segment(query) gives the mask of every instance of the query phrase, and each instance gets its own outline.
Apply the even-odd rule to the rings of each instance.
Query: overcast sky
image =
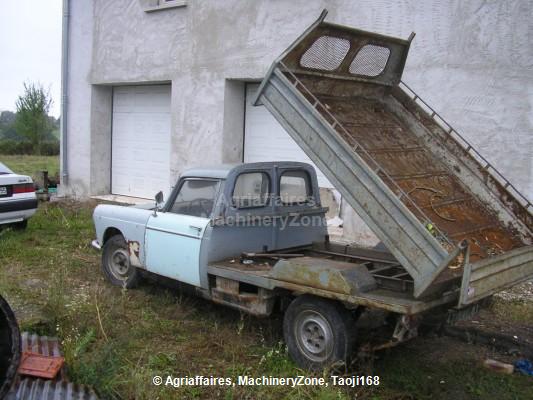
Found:
[[[40,82],[46,89],[50,88],[53,100],[51,114],[58,117],[60,112],[61,43],[62,0],[0,0],[0,110],[10,110],[15,111],[15,101],[22,92],[24,81]]]

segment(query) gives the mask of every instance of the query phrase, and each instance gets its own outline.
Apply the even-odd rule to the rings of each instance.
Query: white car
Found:
[[[17,174],[12,171],[2,163],[0,161],[0,224],[12,224],[21,228],[25,228],[27,224],[27,220],[36,212],[38,206],[38,202],[35,191],[35,187],[31,177]]]

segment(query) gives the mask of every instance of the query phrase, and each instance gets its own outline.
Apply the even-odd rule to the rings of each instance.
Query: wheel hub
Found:
[[[129,259],[128,255],[124,249],[116,249],[113,253],[111,257],[110,262],[111,270],[117,279],[125,280],[127,277],[130,266],[129,263]]]
[[[303,353],[309,358],[315,361],[321,362],[327,359],[331,353],[333,346],[333,337],[332,330],[327,320],[320,314],[314,311],[306,311],[301,313],[295,324],[296,332],[296,337],[298,345]]]
[[[319,352],[323,350],[325,346],[325,334],[323,328],[318,324],[314,321],[307,321],[304,326],[303,336],[305,341],[306,347],[308,347],[308,350],[314,352]]]

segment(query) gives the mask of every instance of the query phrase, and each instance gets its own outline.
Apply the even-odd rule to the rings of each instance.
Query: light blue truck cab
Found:
[[[131,286],[138,280],[136,269],[141,269],[209,291],[208,267],[209,263],[240,256],[244,252],[262,253],[324,241],[327,233],[324,215],[327,210],[321,207],[315,170],[307,164],[292,162],[278,163],[255,163],[192,169],[183,174],[167,200],[158,207],[103,205],[97,206],[93,215],[97,237],[93,245],[104,249],[104,270],[112,282],[120,285]],[[309,219],[309,226],[304,227],[296,221],[304,215]]]

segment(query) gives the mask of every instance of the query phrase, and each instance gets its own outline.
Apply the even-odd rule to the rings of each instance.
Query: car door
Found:
[[[146,226],[145,241],[146,263],[147,270],[154,273],[196,286],[200,286],[200,255],[202,238],[209,223],[219,186],[219,180],[195,178],[181,179],[177,191],[169,201],[165,208],[165,212],[158,212],[150,217]]]

